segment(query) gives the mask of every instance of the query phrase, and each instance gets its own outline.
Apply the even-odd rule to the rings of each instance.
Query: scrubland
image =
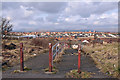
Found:
[[[118,56],[120,48],[119,46],[120,46],[117,42],[112,42],[114,43],[109,43],[105,44],[101,45],[103,44],[96,44],[93,48],[92,44],[90,45],[85,45],[83,46],[83,50],[82,50],[84,54],[92,57],[94,61],[94,62],[96,65],[101,71],[102,72],[103,72],[108,75],[114,77],[119,77],[120,75],[119,76],[120,71],[120,67],[118,65]]]
[[[55,43],[54,39],[24,39],[18,40],[14,39],[16,40],[6,40],[5,43],[5,45],[1,47],[3,48],[4,46],[4,49],[2,49],[2,67],[3,71],[7,69],[8,69],[8,68],[20,63],[20,43],[23,43],[23,47],[24,61],[28,60],[28,59],[36,56],[40,54],[48,52],[48,46],[49,42],[53,43],[53,44]]]

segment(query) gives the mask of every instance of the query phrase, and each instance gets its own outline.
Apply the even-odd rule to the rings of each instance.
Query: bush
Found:
[[[32,38],[31,44],[35,46],[42,46],[44,48],[48,48],[49,47],[49,43],[52,43],[54,46],[55,43],[54,38],[42,39],[34,38],[33,40]]]
[[[5,49],[10,49],[8,50],[16,49],[16,45],[12,43],[8,45],[3,44],[2,47]]]

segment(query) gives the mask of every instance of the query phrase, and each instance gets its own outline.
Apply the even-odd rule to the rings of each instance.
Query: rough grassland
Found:
[[[79,70],[71,70],[70,72],[66,73],[66,77],[69,78],[91,78],[91,77],[93,73],[88,72],[84,72],[78,73],[77,71]]]
[[[93,59],[95,63],[100,70],[106,74],[107,74],[114,77],[118,77],[120,70],[120,68],[118,66],[118,45],[119,47],[118,43],[108,43],[110,44],[106,44],[100,45],[102,44],[96,44],[95,47],[92,47],[92,45],[88,46],[88,45],[83,46],[83,51],[86,55],[90,55]]]
[[[49,50],[45,48],[44,48],[41,46],[35,46],[31,44],[31,40],[30,39],[28,40],[14,40],[6,41],[6,45],[8,45],[12,43],[16,45],[16,49],[8,50],[10,49],[5,49],[5,51],[2,51],[2,55],[3,59],[2,61],[3,65],[2,66],[3,70],[10,67],[15,65],[19,63],[20,61],[20,43],[22,42],[24,47],[23,48],[24,52],[23,50],[24,56],[24,60],[28,60],[30,58],[38,55],[42,53],[45,53]]]

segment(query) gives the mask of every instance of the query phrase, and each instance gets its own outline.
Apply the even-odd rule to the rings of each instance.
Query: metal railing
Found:
[[[64,42],[59,42],[57,43],[56,44],[52,46],[51,42],[50,44],[49,42],[49,72],[52,72],[53,63],[53,59],[54,60],[56,55],[58,55],[62,50],[63,49],[68,45]],[[81,71],[80,69],[81,65],[81,50],[83,49],[83,45],[81,41],[78,45],[78,73],[82,72]]]
[[[65,42],[60,42],[56,43],[56,44],[52,46],[51,42],[50,44],[49,42],[49,72],[53,71],[52,70],[53,64],[53,60],[56,58],[54,57],[60,54],[60,52],[65,48],[63,47],[67,47],[66,46]]]
[[[53,58],[53,60],[58,53],[59,55],[59,53],[63,48],[65,46],[61,43],[59,42],[54,45],[52,47]],[[55,49],[55,50],[54,51],[54,49]]]
[[[52,46],[52,53],[53,53],[53,55],[52,58],[54,59],[55,56],[56,56],[57,52],[60,51],[58,49],[59,42],[57,43],[54,46]],[[54,48],[55,48],[55,51],[54,51]],[[54,52],[56,52],[54,53]]]

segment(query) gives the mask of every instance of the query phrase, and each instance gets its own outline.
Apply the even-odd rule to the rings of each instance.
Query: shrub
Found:
[[[5,45],[1,46],[5,49],[10,49],[8,50],[16,49],[16,45],[12,43],[8,45]]]
[[[48,48],[49,47],[49,43],[52,43],[54,46],[55,43],[54,38],[42,39],[34,38],[33,40],[32,38],[31,44],[35,46],[42,46],[44,48]]]

